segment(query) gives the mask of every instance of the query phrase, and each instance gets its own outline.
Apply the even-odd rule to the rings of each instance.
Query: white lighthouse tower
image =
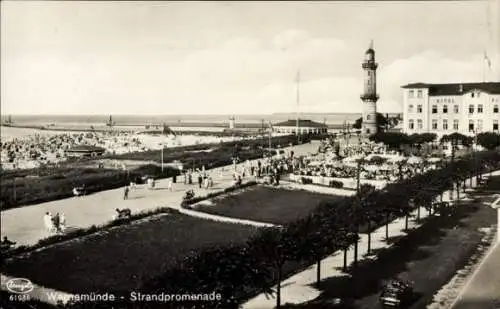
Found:
[[[377,112],[376,103],[379,97],[376,92],[376,72],[378,65],[375,61],[375,52],[373,48],[373,41],[371,41],[369,49],[365,53],[365,57],[363,62],[362,67],[364,71],[364,91],[361,97],[362,102],[363,101],[362,130],[363,134],[369,135],[377,133],[377,127],[376,118]]]

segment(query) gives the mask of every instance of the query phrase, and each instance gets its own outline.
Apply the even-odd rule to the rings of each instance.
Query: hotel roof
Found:
[[[410,89],[429,88],[429,96],[452,95],[460,95],[468,92],[472,90],[481,90],[490,94],[500,94],[500,82],[486,82],[482,83],[461,83],[439,84],[418,83],[408,84],[401,87],[406,89]]]

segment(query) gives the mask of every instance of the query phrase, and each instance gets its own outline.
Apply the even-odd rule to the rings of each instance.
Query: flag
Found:
[[[487,63],[489,68],[491,69],[492,65],[491,61],[486,52],[485,50],[484,53],[484,59]]]

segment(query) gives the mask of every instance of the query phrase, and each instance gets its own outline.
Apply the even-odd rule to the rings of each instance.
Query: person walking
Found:
[[[52,217],[50,213],[48,212],[47,211],[43,218],[45,228],[48,233],[51,233],[53,228]]]
[[[56,213],[56,214],[52,219],[53,224],[55,232],[60,232],[60,217],[59,213]]]
[[[61,213],[59,217],[60,217],[59,222],[59,227],[61,232],[64,232],[66,228],[66,219],[63,213]]]
[[[129,188],[127,185],[124,189],[124,194],[123,199],[126,200],[128,199],[129,192]]]
[[[198,180],[199,188],[202,188],[202,185],[203,179],[201,174],[198,175]]]
[[[173,190],[173,181],[169,179],[167,185],[168,190],[171,191]]]

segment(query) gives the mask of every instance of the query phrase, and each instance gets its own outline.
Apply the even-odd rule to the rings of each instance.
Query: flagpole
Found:
[[[484,52],[484,54],[482,64],[482,71],[483,83],[485,83],[485,68],[486,56],[486,52]]]
[[[299,110],[300,94],[300,90],[299,86],[300,80],[300,70],[297,71],[296,82],[296,102],[297,106],[296,115],[296,127],[297,141],[299,141]]]

